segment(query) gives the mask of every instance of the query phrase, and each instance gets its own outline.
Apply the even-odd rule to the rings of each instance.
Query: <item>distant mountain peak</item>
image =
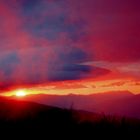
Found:
[[[131,96],[135,95],[131,92],[127,90],[123,90],[125,91],[111,91],[98,93],[89,94],[92,95],[129,95]]]

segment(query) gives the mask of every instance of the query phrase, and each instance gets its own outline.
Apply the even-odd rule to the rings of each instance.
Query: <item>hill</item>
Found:
[[[140,97],[139,95],[135,95],[130,92],[126,91],[117,91],[119,92],[114,92],[102,93],[87,95],[77,95],[73,94],[65,95],[48,95],[44,94],[32,95],[27,96],[24,100],[31,101],[47,105],[54,106],[62,108],[70,109],[71,107],[78,110],[84,110],[92,112],[103,113],[104,113],[108,115],[114,115],[130,117],[136,118],[140,118],[140,108],[139,110],[140,102]]]
[[[107,138],[113,136],[109,134],[111,133],[115,135],[115,137],[122,137],[122,133],[125,137],[131,134],[138,134],[138,133],[140,129],[140,122],[139,120],[135,120],[124,118],[114,117],[101,115],[85,111],[81,111],[63,109],[39,104],[30,102],[13,100],[5,98],[0,98],[0,128],[1,138],[3,133],[5,137],[8,135],[12,133],[13,136],[13,134],[22,136],[22,137],[26,135],[29,139],[29,135],[31,135],[36,138],[39,134],[39,138],[46,138],[51,137],[51,139],[56,137],[59,138],[64,139],[69,138],[74,139],[77,135],[79,139],[80,138],[94,138],[96,137],[101,138],[103,134]]]

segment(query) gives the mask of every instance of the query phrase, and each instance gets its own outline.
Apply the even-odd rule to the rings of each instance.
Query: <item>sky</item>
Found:
[[[10,95],[14,94],[14,91],[18,89],[24,89],[30,94],[46,93],[51,94],[70,94],[68,93],[83,94],[97,93],[117,90],[128,90],[136,94],[140,93],[140,0],[59,0],[0,0],[0,93],[6,95]]]

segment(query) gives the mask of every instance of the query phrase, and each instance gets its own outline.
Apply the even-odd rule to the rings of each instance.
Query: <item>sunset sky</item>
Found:
[[[111,91],[127,90],[136,94],[140,93],[140,0],[0,0],[0,92],[4,95],[14,95],[16,90],[23,89],[29,94],[36,94],[40,93],[53,94],[67,94],[71,93],[80,94],[87,94]]]

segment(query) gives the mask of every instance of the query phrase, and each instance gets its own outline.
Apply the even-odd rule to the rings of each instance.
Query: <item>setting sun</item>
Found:
[[[26,96],[26,92],[23,90],[19,90],[17,91],[16,92],[16,96],[21,97]]]

